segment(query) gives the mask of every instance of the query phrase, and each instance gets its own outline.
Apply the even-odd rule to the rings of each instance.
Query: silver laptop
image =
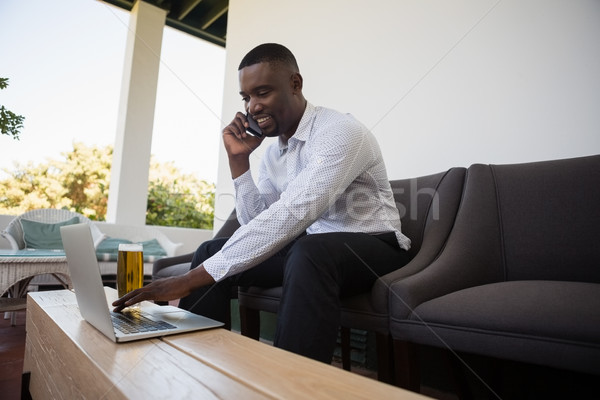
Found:
[[[115,342],[125,342],[223,326],[223,323],[171,306],[159,306],[145,301],[138,306],[126,309],[121,313],[111,312],[111,303],[118,298],[116,290],[103,286],[90,228],[87,223],[60,227],[61,234],[71,278],[80,312],[83,318],[110,339]]]

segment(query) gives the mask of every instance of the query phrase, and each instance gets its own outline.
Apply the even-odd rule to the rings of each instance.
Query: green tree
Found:
[[[181,174],[172,163],[159,164],[152,161],[151,166],[146,218],[146,224],[150,225],[173,226],[194,228],[213,229],[215,189],[214,185],[198,179],[190,174]]]
[[[105,220],[108,198],[110,174],[112,158],[112,147],[87,147],[80,143],[74,143],[72,152],[62,154],[65,160],[53,160],[37,165],[30,162],[25,165],[16,164],[14,170],[3,169],[10,177],[0,181],[0,214],[17,215],[29,210],[43,208],[63,208],[78,212],[93,220]],[[212,229],[214,209],[214,185],[182,173],[171,163],[160,164],[152,161],[150,177],[146,224],[153,225],[174,226],[207,229]]]
[[[4,105],[0,105],[0,130],[3,135],[12,135],[14,139],[19,139],[20,129],[23,129],[24,116],[18,115],[7,109],[6,109]],[[0,90],[4,89],[8,86],[9,78],[0,78]]]
[[[61,153],[65,160],[51,160],[35,165],[31,161],[24,165],[17,163],[13,171],[4,170],[10,177],[0,182],[0,213],[16,215],[32,209],[47,208],[65,208],[82,214],[93,220],[103,220],[106,213],[109,180],[112,155],[112,148],[108,146],[103,148],[90,148],[80,143],[74,143],[72,153]]]

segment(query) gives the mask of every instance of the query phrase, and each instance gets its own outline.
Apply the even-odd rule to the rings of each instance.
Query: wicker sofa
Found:
[[[90,225],[93,240],[96,247],[106,236],[86,217],[81,214],[61,209],[38,209],[26,212],[14,218],[0,234],[3,238],[7,240],[10,245],[12,250],[17,250],[24,249],[26,245],[24,238],[24,232],[21,220],[33,221],[45,224],[56,224],[71,219],[76,218],[79,223],[86,223]]]
[[[183,244],[172,242],[166,235],[156,228],[149,226],[132,226],[117,224],[100,223],[94,223],[107,238],[111,238],[124,239],[136,243],[147,243],[150,241],[155,240],[165,252],[154,253],[147,251],[144,252],[144,269],[145,281],[150,281],[154,262],[165,257],[173,257],[179,255],[178,251]],[[105,283],[110,281],[111,277],[116,274],[116,260],[112,254],[106,256],[98,252],[99,267]]]
[[[44,224],[59,224],[65,221],[74,219],[78,223],[89,223],[97,253],[100,272],[107,284],[113,283],[116,272],[116,247],[107,250],[106,243],[112,240],[115,246],[119,241],[142,242],[153,244],[150,251],[145,251],[144,258],[144,273],[147,281],[151,279],[153,263],[160,258],[177,256],[181,244],[172,241],[164,234],[156,228],[149,226],[132,226],[117,224],[111,224],[92,221],[80,214],[66,210],[58,209],[39,209],[26,212],[14,218],[1,233],[10,245],[12,250],[23,250],[26,246],[23,228],[23,220],[36,222]],[[42,275],[35,278],[31,284],[36,285],[53,285],[58,282],[50,275]]]

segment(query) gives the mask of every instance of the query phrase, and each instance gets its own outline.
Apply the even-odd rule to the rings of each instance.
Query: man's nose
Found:
[[[251,98],[248,103],[248,111],[249,113],[254,115],[261,111],[262,109],[262,104],[258,101],[255,99],[253,99]]]

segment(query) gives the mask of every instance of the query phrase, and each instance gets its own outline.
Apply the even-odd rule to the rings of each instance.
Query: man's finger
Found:
[[[114,312],[118,312],[127,307],[142,301],[146,299],[141,296],[144,292],[141,289],[137,289],[126,294],[112,303],[115,307]]]
[[[145,300],[145,299],[142,293],[138,294],[134,293],[135,292],[131,292],[124,296],[118,300],[113,302],[113,306],[116,306],[113,311],[116,312],[120,312],[125,308],[133,305]]]

